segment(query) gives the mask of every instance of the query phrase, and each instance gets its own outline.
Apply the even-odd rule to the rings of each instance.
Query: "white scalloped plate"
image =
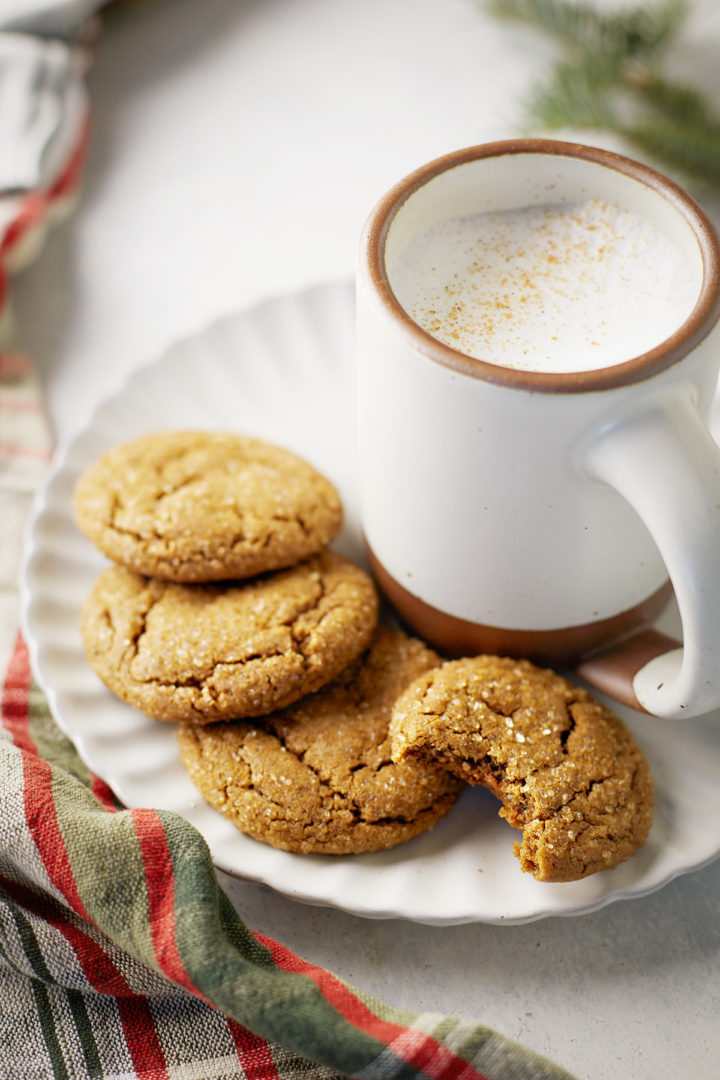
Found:
[[[87,667],[79,634],[79,609],[104,561],[73,526],[70,497],[78,474],[107,447],[153,429],[189,426],[234,429],[282,443],[306,457],[336,482],[345,502],[348,520],[337,547],[362,562],[354,473],[353,298],[351,286],[340,283],[269,301],[247,312],[220,321],[143,368],[98,409],[88,426],[57,458],[37,503],[29,538],[23,581],[25,626],[34,666],[59,726],[71,737],[89,767],[107,781],[128,807],[151,806],[179,812],[203,833],[218,867],[235,876],[259,882],[304,902],[334,906],[366,917],[400,917],[440,925],[479,921],[511,923],[590,911],[618,899],[648,894],[679,874],[701,866],[720,854],[720,723],[715,715],[678,724],[622,712],[649,758],[657,789],[657,807],[651,835],[642,850],[620,867],[568,885],[542,885],[521,872],[511,849],[517,834],[497,816],[497,801],[481,790],[467,790],[449,816],[429,833],[387,852],[347,857],[292,855],[243,836],[200,798],[179,762],[173,726],[152,721],[114,698]]]

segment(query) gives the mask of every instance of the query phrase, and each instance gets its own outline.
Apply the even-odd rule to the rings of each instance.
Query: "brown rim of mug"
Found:
[[[436,159],[419,168],[397,183],[377,204],[366,223],[361,258],[365,258],[371,280],[381,300],[394,318],[398,319],[417,350],[426,357],[465,375],[508,387],[551,393],[563,393],[603,390],[638,382],[675,364],[695,348],[707,335],[720,317],[720,240],[710,220],[695,200],[674,182],[646,165],[610,151],[580,144],[544,139],[517,139],[496,142],[465,148]],[[400,305],[390,285],[385,265],[384,250],[387,233],[398,211],[411,195],[436,176],[455,167],[483,158],[528,153],[564,156],[583,159],[624,174],[654,190],[666,199],[690,225],[697,240],[703,261],[703,279],[697,301],[690,315],[676,331],[657,346],[625,362],[608,367],[576,372],[536,372],[510,368],[470,357],[440,342],[419,326]]]

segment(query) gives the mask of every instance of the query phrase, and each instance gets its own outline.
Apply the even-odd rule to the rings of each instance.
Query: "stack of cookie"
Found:
[[[431,827],[451,809],[462,785],[450,773],[421,761],[392,763],[388,738],[390,710],[402,688],[440,660],[431,650],[399,633],[378,629],[378,600],[374,584],[364,571],[327,547],[343,523],[341,501],[331,483],[293,453],[260,441],[229,433],[171,432],[149,435],[109,451],[81,477],[74,494],[77,526],[115,563],[101,574],[83,610],[82,638],[90,665],[115,695],[154,719],[177,722],[182,761],[205,798],[247,834],[293,852],[351,853],[390,847]]]
[[[501,814],[524,834],[515,848],[522,868],[541,881],[573,881],[626,860],[645,841],[652,819],[653,789],[646,760],[620,719],[578,687],[525,661],[485,656],[445,662],[421,641],[379,626],[375,585],[363,570],[327,548],[343,523],[340,499],[329,481],[289,451],[232,433],[172,432],[150,435],[110,451],[90,468],[77,485],[74,503],[78,527],[115,563],[100,575],[83,611],[83,640],[90,664],[113,693],[153,718],[176,723],[182,761],[204,798],[246,834],[288,851],[348,854],[389,848],[430,828],[450,811],[465,784],[481,784],[501,798]]]

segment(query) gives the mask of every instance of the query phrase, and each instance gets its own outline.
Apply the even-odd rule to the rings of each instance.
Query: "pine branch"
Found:
[[[620,130],[629,139],[655,158],[707,182],[720,183],[720,128],[710,129],[664,119],[649,119]]]
[[[568,0],[490,0],[490,11],[498,17],[516,19],[553,35],[566,44],[587,53],[621,54],[626,57],[657,54],[672,40],[687,14],[688,0],[667,0],[660,4],[643,5],[618,13],[601,14],[589,4],[573,3]]]
[[[491,0],[490,9],[499,16],[516,19],[554,36],[565,54],[555,63],[548,79],[534,88],[524,108],[528,129],[555,130],[565,128],[612,131],[622,136],[656,159],[699,179],[720,182],[720,112],[714,110],[699,91],[666,78],[662,72],[662,61],[688,13],[688,0],[668,0],[650,5],[646,4],[611,14],[601,14],[588,3],[575,3],[570,0]]]
[[[611,91],[617,80],[617,70],[614,64],[609,66],[596,57],[595,63],[586,65],[563,63],[557,65],[552,78],[545,84],[535,88],[524,109],[529,127],[553,129],[564,127],[595,129],[617,129],[619,122],[611,103]]]
[[[697,90],[665,79],[656,73],[649,73],[644,77],[637,80],[636,88],[639,95],[650,105],[666,116],[679,122],[699,126],[707,126],[709,130],[716,129],[720,138],[720,114],[714,112],[705,98]]]

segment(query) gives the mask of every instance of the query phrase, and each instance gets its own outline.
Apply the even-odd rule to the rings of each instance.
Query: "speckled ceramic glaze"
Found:
[[[720,619],[720,455],[707,426],[716,385],[720,346],[715,329],[720,311],[720,251],[715,233],[700,208],[676,185],[640,164],[601,150],[540,139],[473,147],[433,162],[400,182],[376,207],[365,226],[359,261],[358,302],[361,511],[365,537],[380,584],[404,618],[434,644],[452,653],[505,652],[557,664],[583,662],[583,674],[636,708],[668,718],[696,715],[720,705]],[[392,290],[393,269],[405,244],[420,230],[445,217],[553,203],[563,206],[583,198],[603,199],[646,219],[681,250],[696,283],[697,301],[688,318],[659,346],[619,363],[587,371],[541,372],[501,366],[468,357],[433,338],[406,314]],[[647,628],[668,598],[668,576],[682,612],[684,646]],[[600,649],[603,661],[584,662]]]

